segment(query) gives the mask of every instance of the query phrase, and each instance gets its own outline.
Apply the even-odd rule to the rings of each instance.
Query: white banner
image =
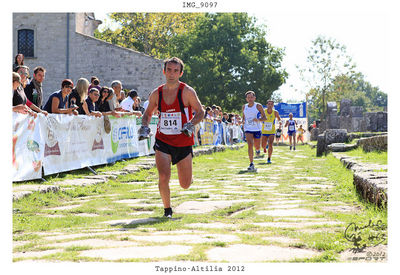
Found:
[[[35,118],[29,115],[25,115],[13,112],[13,122],[12,145],[12,159],[13,181],[19,181],[37,179],[42,177],[42,170],[44,150],[44,140],[42,136],[44,129],[46,118],[41,113]]]
[[[44,156],[44,174],[47,175],[70,170],[79,169],[84,167],[102,164],[106,163],[107,147],[110,142],[104,130],[104,124],[103,117],[99,118],[92,116],[81,115],[77,116],[60,114],[49,114],[46,121],[46,128],[44,136],[45,143]]]
[[[28,115],[13,113],[13,181],[20,181],[42,178],[42,166],[45,175],[74,170],[92,166],[115,162],[119,160],[154,154],[155,133],[157,129],[158,116],[152,117],[149,126],[153,134],[150,139],[138,141],[138,131],[142,121],[134,116],[125,116],[121,118],[110,116],[111,132],[107,134],[104,129],[104,117],[98,118],[92,116],[80,115],[50,114],[46,117],[40,114],[36,119]],[[216,122],[200,123],[206,129],[199,129],[202,134],[202,144],[232,144],[233,140],[241,141],[239,126],[227,126],[223,127]],[[224,131],[229,131],[228,135],[223,136]]]

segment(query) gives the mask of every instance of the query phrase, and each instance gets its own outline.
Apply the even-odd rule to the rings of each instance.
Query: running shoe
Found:
[[[271,164],[272,163],[270,159],[268,159],[267,162],[267,164]]]
[[[172,218],[172,214],[173,214],[172,208],[164,208],[164,217],[171,218]]]
[[[294,148],[293,146],[293,150],[296,150],[295,146]]]
[[[267,150],[269,147],[269,145],[267,145],[266,148]]]
[[[292,146],[290,146],[290,150],[292,150]]]
[[[249,171],[255,171],[256,170],[254,165],[252,162],[247,169]]]

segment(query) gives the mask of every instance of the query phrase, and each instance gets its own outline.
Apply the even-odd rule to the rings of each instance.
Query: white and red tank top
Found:
[[[156,138],[172,146],[179,147],[191,146],[194,145],[194,139],[193,134],[190,138],[181,132],[182,126],[186,123],[192,119],[192,108],[189,106],[184,106],[182,96],[183,91],[186,85],[185,83],[179,82],[178,92],[176,97],[174,101],[170,106],[166,104],[163,98],[163,90],[164,84],[158,87],[159,98],[158,103],[159,117],[159,121],[157,127]]]

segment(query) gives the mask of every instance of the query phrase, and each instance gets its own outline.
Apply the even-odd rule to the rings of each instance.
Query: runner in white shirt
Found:
[[[266,120],[265,112],[261,104],[255,102],[256,97],[254,91],[249,91],[245,93],[247,104],[243,105],[242,109],[243,115],[244,127],[245,135],[248,146],[248,154],[250,162],[248,169],[250,171],[254,171],[256,170],[254,166],[253,159],[254,156],[253,147],[254,146],[256,150],[256,155],[259,156],[260,154],[260,142],[262,125],[261,122]]]

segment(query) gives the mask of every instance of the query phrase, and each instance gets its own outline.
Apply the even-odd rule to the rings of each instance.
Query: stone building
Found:
[[[72,79],[74,83],[81,77],[85,77],[90,81],[91,76],[97,76],[100,80],[100,85],[110,86],[112,81],[117,79],[122,81],[124,89],[136,89],[141,97],[146,99],[151,91],[165,81],[162,71],[163,61],[133,50],[111,44],[93,37],[94,32],[102,22],[94,18],[94,13],[13,13],[13,59],[19,53],[25,54],[25,63],[30,69],[32,78],[34,66],[43,66],[46,70],[46,76],[43,86],[45,103],[52,92],[59,90],[63,79],[68,78]]]

